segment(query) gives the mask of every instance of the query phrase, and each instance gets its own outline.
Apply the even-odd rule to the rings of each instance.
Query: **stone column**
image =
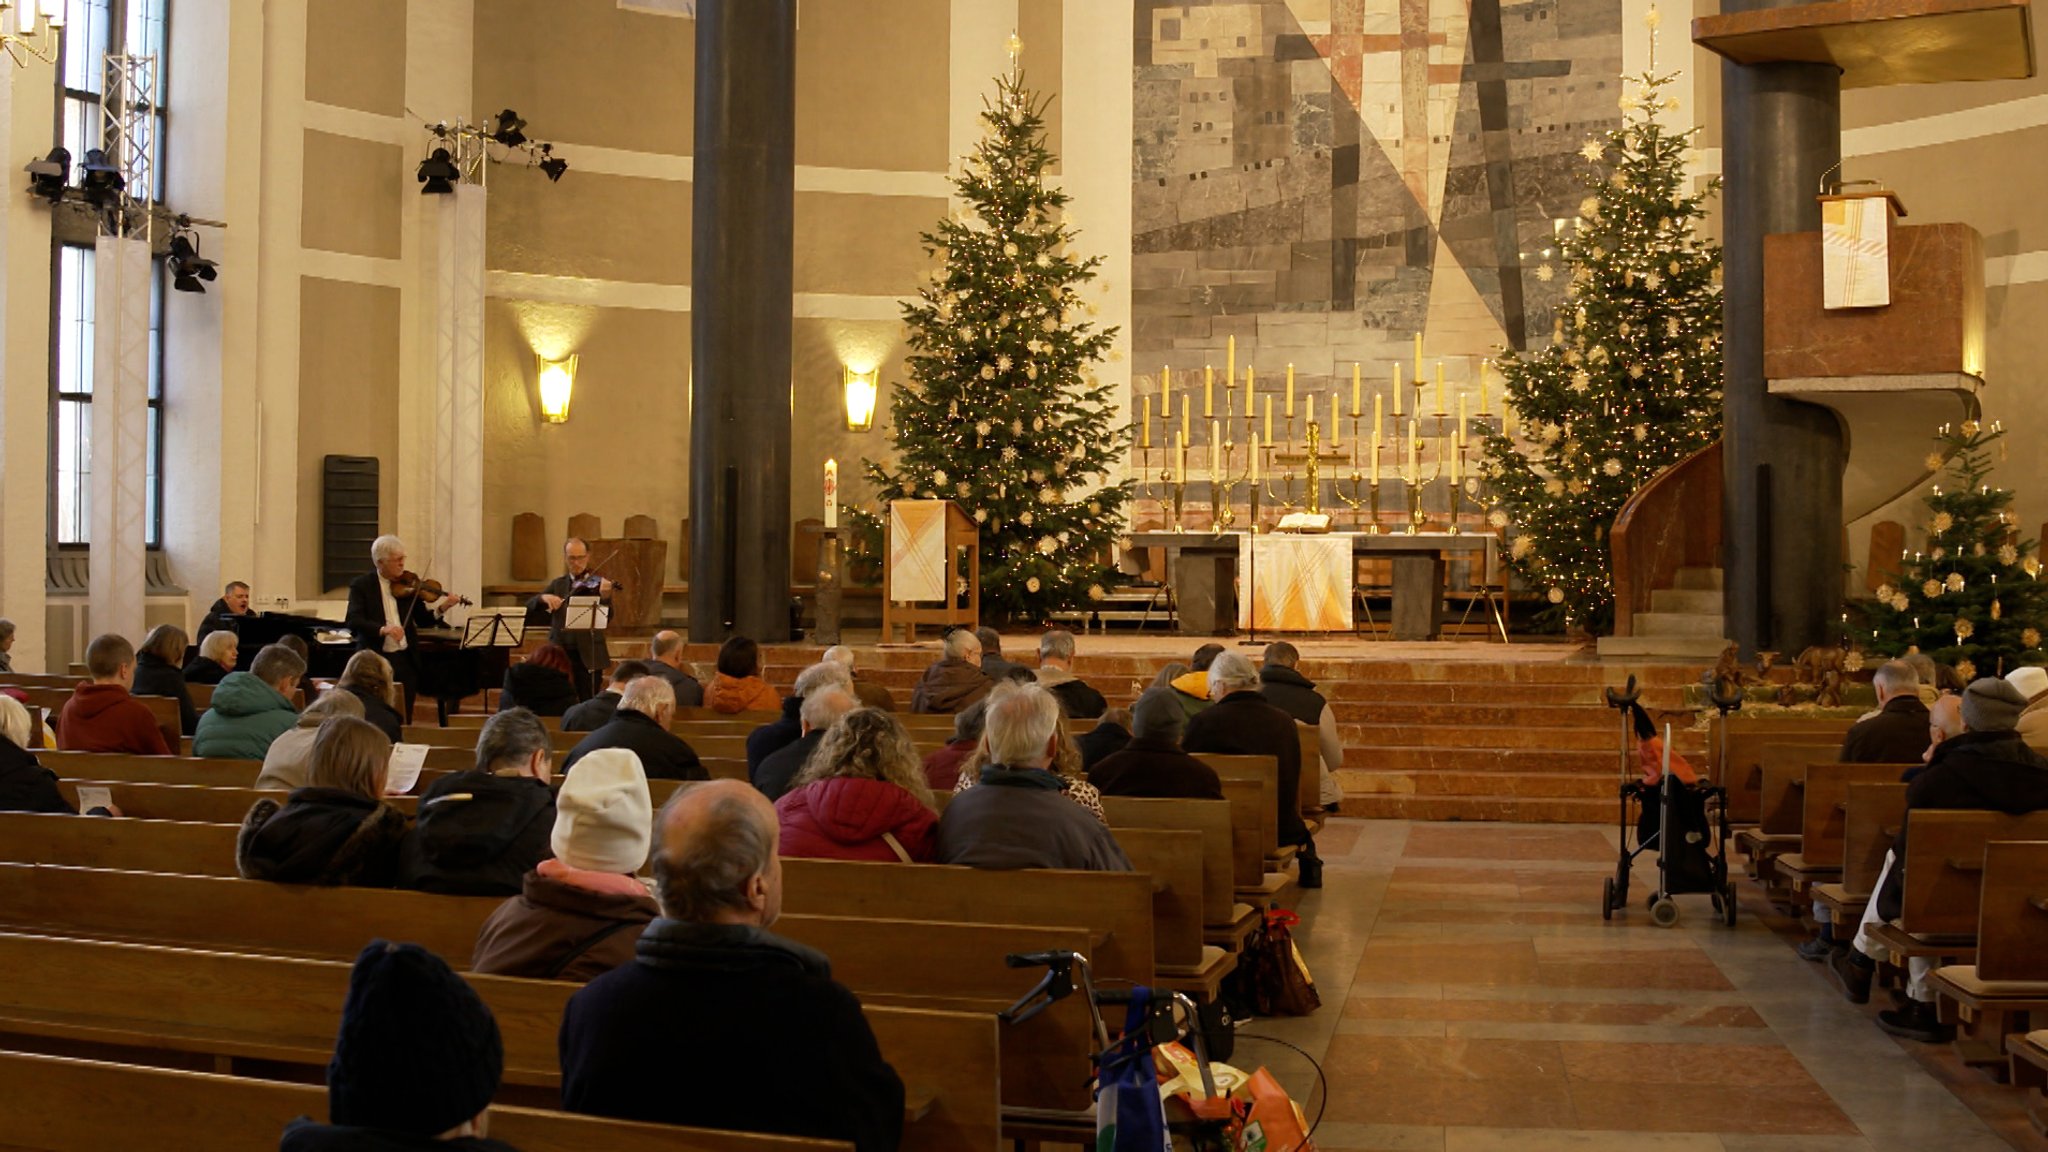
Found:
[[[1724,607],[1729,637],[1748,655],[1765,648],[1791,653],[1831,638],[1829,625],[1841,601],[1843,556],[1842,477],[1846,455],[1845,435],[1835,414],[1826,408],[1769,395],[1763,362],[1763,242],[1766,234],[1820,230],[1818,195],[1822,176],[1840,160],[1840,73],[1830,65],[1788,64],[1739,65],[1723,61],[1724,186]],[[1727,12],[1779,6],[1766,0],[1727,0]]]
[[[456,185],[453,195],[423,198],[435,202],[431,237],[435,419],[432,470],[431,547],[419,571],[431,573],[448,587],[473,598],[480,597],[483,578],[483,416],[486,188],[466,183]]]
[[[11,657],[16,672],[45,671],[46,551],[49,520],[49,376],[47,327],[50,295],[49,211],[28,192],[25,177],[0,181],[0,542],[0,615],[12,619],[18,629]],[[48,69],[40,65],[26,75],[0,79],[0,157],[26,156],[33,150],[14,148],[22,141],[47,139],[53,89]]]
[[[790,509],[795,42],[795,0],[698,0],[696,29],[692,305],[690,638],[705,643],[737,632],[764,641],[789,639],[791,526]]]
[[[144,634],[147,491],[147,418],[152,265],[148,245],[142,240],[101,236],[95,250],[94,360],[90,467],[90,634],[118,633],[139,646]]]

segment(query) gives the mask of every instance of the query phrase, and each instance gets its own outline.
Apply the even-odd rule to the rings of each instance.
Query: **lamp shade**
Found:
[[[568,419],[572,399],[578,356],[571,355],[561,360],[538,359],[539,370],[538,375],[540,408],[544,421],[551,423],[564,423]]]
[[[878,398],[878,369],[870,368],[863,371],[847,365],[844,369],[843,386],[847,429],[862,433],[871,429]]]

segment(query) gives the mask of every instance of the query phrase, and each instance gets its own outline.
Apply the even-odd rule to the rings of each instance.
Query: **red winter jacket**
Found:
[[[133,698],[127,688],[119,684],[86,683],[78,687],[60,713],[56,741],[60,750],[155,755],[170,755],[174,753],[148,707]]]
[[[787,793],[776,802],[781,832],[779,854],[784,857],[817,858],[892,862],[901,859],[881,836],[891,832],[915,862],[930,862],[935,855],[936,815],[910,792],[891,782],[864,778],[836,777],[818,781]]]

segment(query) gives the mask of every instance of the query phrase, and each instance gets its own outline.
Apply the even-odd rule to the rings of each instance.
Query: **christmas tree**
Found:
[[[2042,636],[2048,614],[2048,591],[2038,581],[2037,541],[2023,539],[2011,510],[2015,493],[1987,483],[1992,469],[1989,446],[2003,439],[2003,426],[1970,420],[1955,426],[1944,425],[1937,438],[1942,447],[1927,458],[1929,471],[1940,471],[1946,454],[1947,478],[1922,498],[1928,511],[1924,548],[1902,558],[1896,586],[1882,585],[1866,611],[1871,650],[1891,657],[1917,648],[1965,675],[1998,675],[2019,665],[2043,663]]]
[[[897,390],[891,402],[895,460],[863,462],[881,510],[855,513],[873,544],[889,500],[946,498],[962,504],[979,526],[983,615],[1002,621],[1040,621],[1053,611],[1100,599],[1117,576],[1107,562],[1129,498],[1129,482],[1106,482],[1127,447],[1128,429],[1116,420],[1113,387],[1093,375],[1115,335],[1083,318],[1096,312],[1079,290],[1093,278],[1101,257],[1076,255],[1064,209],[1070,198],[1043,178],[1053,156],[1045,145],[1042,112],[1014,65],[981,115],[985,134],[953,183],[963,207],[921,238],[937,265],[916,301],[905,304],[911,383]]]
[[[1607,532],[1626,500],[1660,471],[1716,439],[1720,429],[1721,346],[1720,249],[1695,234],[1717,180],[1695,193],[1684,169],[1696,130],[1668,132],[1654,117],[1679,105],[1662,94],[1674,76],[1649,73],[1633,79],[1637,95],[1623,98],[1624,123],[1584,146],[1586,195],[1574,226],[1560,231],[1559,248],[1570,286],[1555,316],[1552,343],[1532,351],[1507,351],[1497,361],[1511,406],[1521,419],[1521,442],[1509,434],[1488,436],[1482,473],[1493,487],[1495,526],[1514,525],[1509,566],[1547,598],[1537,623],[1602,631],[1611,624],[1613,607]],[[1557,273],[1546,261],[1534,273],[1546,283]]]

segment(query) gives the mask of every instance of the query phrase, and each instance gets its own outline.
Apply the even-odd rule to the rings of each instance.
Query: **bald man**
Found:
[[[703,699],[703,686],[685,665],[684,652],[685,638],[673,629],[657,632],[650,641],[647,662],[650,671],[668,681],[674,691],[677,707],[700,707]]]
[[[648,927],[638,942],[636,961],[595,979],[569,999],[559,1038],[562,1101],[568,1111],[631,1120],[853,1141],[859,1152],[894,1152],[901,1138],[905,1090],[885,1060],[853,994],[832,979],[826,956],[768,931],[781,911],[783,882],[777,816],[771,803],[746,782],[719,779],[680,790],[655,820],[654,881],[663,916]],[[801,1063],[803,1074],[775,1074]]]

